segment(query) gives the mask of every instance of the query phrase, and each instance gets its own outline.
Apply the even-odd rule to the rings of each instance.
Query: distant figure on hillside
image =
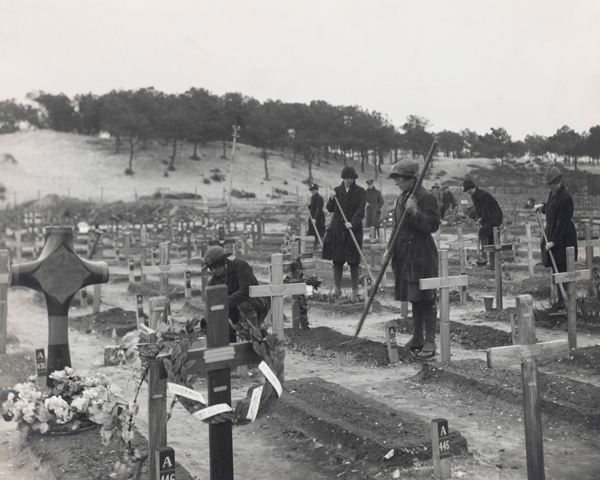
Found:
[[[438,230],[440,223],[439,208],[437,200],[431,192],[421,186],[417,190],[413,190],[417,180],[419,169],[419,163],[410,159],[405,159],[396,163],[391,169],[390,176],[401,191],[396,202],[393,215],[393,224],[387,249],[381,263],[385,263],[391,258],[395,281],[395,300],[411,302],[413,326],[412,337],[406,345],[410,349],[422,352],[423,355],[433,355],[436,350],[435,338],[437,314],[436,290],[420,290],[419,281],[424,278],[438,277],[438,253],[432,233]],[[391,244],[405,212],[407,217],[403,225],[393,249]]]
[[[216,285],[228,285],[228,307],[230,320],[236,325],[243,317],[256,326],[262,324],[270,309],[270,299],[266,297],[249,297],[249,286],[259,285],[252,268],[245,260],[236,258],[232,260],[227,259],[232,254],[226,252],[221,246],[211,246],[206,251],[203,270],[209,269],[213,276],[209,281],[209,286]],[[236,335],[234,330],[230,328],[230,342],[236,342]]]
[[[323,241],[325,230],[325,215],[323,211],[324,203],[323,197],[318,192],[318,185],[314,183],[308,187],[311,194],[310,204],[308,206],[310,217],[308,232],[308,236],[315,236],[314,251],[318,251],[320,247],[319,237]]]
[[[454,196],[447,185],[442,188],[441,214],[441,218],[443,219],[447,211],[451,211],[451,212],[455,210],[457,205],[456,206],[456,201]]]
[[[344,263],[348,263],[352,280],[353,300],[362,301],[359,292],[359,266],[361,259],[360,253],[355,244],[350,232],[353,233],[359,248],[362,248],[363,234],[363,228],[362,221],[365,215],[366,199],[366,190],[356,184],[357,175],[353,166],[345,166],[342,171],[341,176],[343,180],[342,184],[334,189],[326,205],[327,210],[334,213],[325,235],[322,258],[333,261],[333,269],[335,289],[335,296],[340,297],[342,292],[341,287],[343,268]],[[343,220],[345,215],[347,222]]]
[[[536,212],[540,211],[546,215],[546,224],[545,231],[548,243],[542,240],[542,262],[545,267],[550,267],[554,269],[548,252],[552,252],[557,269],[555,273],[567,271],[566,251],[567,247],[574,247],[575,259],[577,259],[577,234],[572,219],[574,208],[574,201],[562,183],[562,174],[556,166],[550,166],[545,173],[545,180],[550,189],[546,204],[538,204],[533,207]],[[565,308],[564,298],[559,287],[558,294],[557,311]]]
[[[375,188],[373,180],[367,180],[366,201],[367,201],[366,212],[366,228],[374,227],[375,229],[376,237],[379,238],[379,232],[381,220],[381,211],[385,203],[381,192]]]
[[[434,184],[431,189],[431,193],[433,194],[436,199],[438,203],[438,207],[441,214],[442,199],[442,195],[438,184]]]
[[[463,182],[463,191],[468,193],[472,199],[479,225],[478,235],[481,245],[481,256],[477,263],[484,266],[487,263],[483,246],[494,244],[493,228],[501,225],[503,218],[503,213],[496,199],[488,192],[477,187],[472,179],[468,179]],[[490,252],[490,263],[489,270],[495,270],[495,255]]]

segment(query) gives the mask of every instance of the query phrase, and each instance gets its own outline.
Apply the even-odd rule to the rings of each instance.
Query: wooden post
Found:
[[[459,271],[461,275],[466,275],[466,257],[465,246],[472,242],[468,241],[464,241],[462,227],[457,227],[457,234],[458,238],[456,242],[449,243],[449,247],[452,249],[454,248],[458,249],[459,257]],[[467,290],[465,285],[460,288],[460,299],[461,305],[467,305]]]
[[[437,278],[432,278],[420,279],[419,284],[421,290],[440,289],[440,330],[441,358],[442,362],[450,362],[450,320],[449,297],[449,287],[465,286],[468,285],[468,276],[462,275],[450,277],[448,274],[448,250],[440,250],[440,261],[441,267],[440,272],[441,276]]]
[[[519,320],[519,345],[487,349],[487,362],[489,368],[504,367],[521,364],[524,412],[528,480],[545,480],[541,410],[538,386],[538,359],[545,361],[555,359],[566,358],[570,356],[569,344],[567,340],[563,340],[540,343],[536,343],[533,304],[533,299],[531,295],[522,295],[516,297],[517,312]]]
[[[484,246],[484,251],[494,255],[495,271],[495,289],[496,307],[499,311],[503,309],[502,294],[502,257],[501,255],[502,251],[513,251],[513,244],[500,244],[500,236],[498,227],[494,227],[493,231],[494,233],[494,244]]]
[[[38,386],[45,389],[47,385],[47,363],[45,354],[45,350],[42,348],[40,349],[36,349],[35,352],[36,365],[37,379]]]
[[[298,302],[298,296],[292,296],[292,328],[296,329],[300,329],[300,322],[299,318],[300,314]],[[291,261],[294,262],[298,258],[299,258],[301,253],[300,250],[302,244],[299,242],[291,242]],[[304,227],[304,224],[301,225]]]
[[[128,268],[129,270],[128,275],[129,283],[131,284],[135,283],[134,266],[134,261],[132,256],[128,256]]]
[[[531,230],[531,224],[528,222],[526,225],[526,234],[527,250],[528,266],[529,278],[533,278],[534,274],[533,253],[533,242]]]
[[[9,278],[9,254],[8,250],[0,250],[0,354],[6,354],[7,336],[7,293]]]
[[[184,274],[185,276],[185,298],[188,299],[192,298],[192,292],[191,277],[191,273],[188,269]]]
[[[585,225],[585,235],[586,237],[585,241],[578,241],[578,248],[585,248],[586,256],[586,265],[588,270],[593,271],[593,251],[595,246],[600,246],[600,239],[592,239],[592,233],[590,225]],[[593,296],[594,294],[594,282],[591,276],[588,282],[588,295]]]
[[[136,295],[136,321],[138,331],[140,328],[140,324],[144,324],[144,325],[148,326],[146,321],[145,316],[143,309],[143,297],[141,294],[137,294],[139,295]]]
[[[577,348],[576,306],[576,286],[575,282],[578,280],[588,280],[591,276],[591,271],[587,270],[575,271],[574,247],[569,247],[566,249],[567,259],[567,273],[556,273],[552,275],[554,284],[564,283],[568,283],[567,290],[567,296],[569,297],[564,299],[566,303],[568,322],[568,335],[569,345],[572,349]]]
[[[432,456],[434,472],[434,477],[438,479],[446,479],[451,478],[451,468],[450,461],[451,451],[448,424],[448,420],[441,418],[436,418],[431,420],[432,450]]]
[[[150,364],[148,372],[148,431],[149,453],[149,480],[162,480],[160,477],[160,469],[158,464],[159,452],[167,447],[167,401],[166,388],[167,380],[159,378],[159,362],[155,361]]]

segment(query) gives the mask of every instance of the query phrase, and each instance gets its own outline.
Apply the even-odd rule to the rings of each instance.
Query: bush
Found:
[[[203,181],[204,184],[211,184],[211,183],[210,179],[206,178],[204,178]]]
[[[231,196],[235,197],[236,198],[256,198],[256,194],[255,194],[251,192],[241,191],[234,189],[231,192]]]

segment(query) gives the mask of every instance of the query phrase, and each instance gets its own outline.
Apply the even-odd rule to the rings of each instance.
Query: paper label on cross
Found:
[[[42,289],[46,294],[55,298],[62,303],[70,296],[75,294],[81,287],[91,274],[83,265],[80,258],[75,254],[68,251],[63,245],[39,265],[41,266],[32,276],[39,282]]]
[[[468,276],[464,275],[457,276],[443,277],[441,278],[437,277],[431,278],[419,279],[419,285],[421,290],[439,289],[444,288],[463,286],[468,286]]]
[[[569,272],[556,273],[552,275],[553,281],[555,284],[562,283],[567,283],[576,281],[581,280],[589,280],[591,277],[591,272],[588,268],[584,270]]]

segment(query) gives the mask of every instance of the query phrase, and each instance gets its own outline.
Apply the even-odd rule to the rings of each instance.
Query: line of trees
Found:
[[[269,151],[276,149],[291,149],[294,163],[301,157],[308,165],[308,182],[312,182],[312,167],[332,158],[341,158],[345,166],[349,159],[360,159],[363,172],[366,163],[372,162],[379,173],[386,157],[394,163],[404,151],[418,157],[426,154],[434,138],[438,140],[440,151],[452,158],[480,157],[506,159],[528,155],[554,162],[561,158],[576,168],[579,158],[587,157],[593,162],[600,162],[600,125],[580,134],[565,125],[552,136],[528,135],[524,141],[514,141],[504,128],[494,128],[482,135],[470,130],[432,132],[429,120],[412,114],[402,126],[394,126],[386,115],[356,106],[335,106],[323,101],[313,101],[307,104],[268,100],[263,103],[239,93],[228,93],[220,97],[204,89],[193,88],[182,94],[166,94],[150,87],[133,91],[114,90],[101,96],[90,93],[68,98],[65,94],[31,93],[27,97],[38,106],[20,104],[12,100],[0,101],[0,134],[18,131],[23,125],[91,135],[106,131],[114,138],[117,152],[126,145],[129,155],[126,173],[133,174],[134,154],[154,139],[161,139],[172,148],[168,171],[175,171],[175,162],[181,142],[187,141],[195,145],[191,159],[198,160],[197,147],[208,142],[222,142],[224,158],[227,144],[231,139],[233,125],[241,127],[238,141],[260,148],[265,166],[265,178],[269,179],[268,166]]]

